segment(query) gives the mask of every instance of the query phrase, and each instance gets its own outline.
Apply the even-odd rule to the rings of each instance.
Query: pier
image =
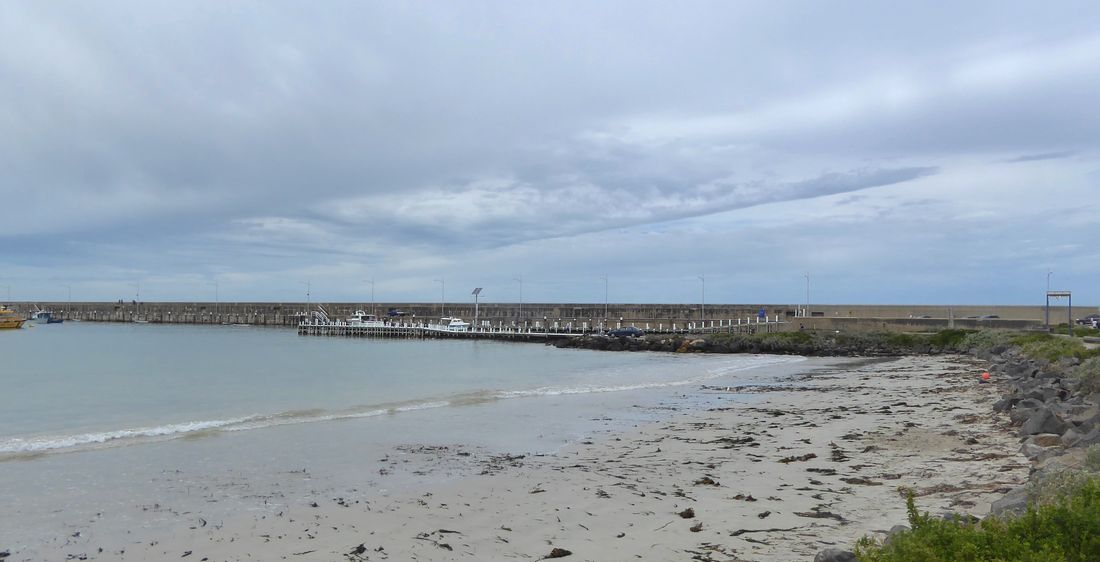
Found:
[[[399,319],[374,320],[358,324],[331,318],[324,306],[319,306],[297,326],[299,335],[339,337],[376,338],[452,338],[524,341],[542,341],[606,333],[610,330],[629,327],[637,328],[649,334],[749,333],[779,331],[786,321],[778,315],[772,317],[762,316],[693,322],[648,323],[622,322],[609,323],[569,322],[556,321],[524,323],[482,320],[459,328],[445,324]]]

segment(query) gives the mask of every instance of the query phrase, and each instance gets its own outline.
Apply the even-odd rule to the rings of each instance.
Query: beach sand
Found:
[[[1026,481],[1028,465],[1005,418],[993,414],[990,404],[1001,395],[997,384],[977,384],[982,365],[966,357],[909,357],[886,360],[846,361],[791,377],[772,387],[696,387],[687,391],[711,395],[706,409],[671,412],[670,420],[574,444],[554,455],[534,456],[495,454],[462,445],[429,443],[411,445],[380,455],[374,466],[364,466],[364,486],[406,473],[444,475],[436,483],[417,490],[319,490],[307,497],[272,497],[278,508],[246,512],[212,522],[195,513],[176,514],[175,523],[150,535],[105,538],[90,532],[57,546],[57,560],[68,556],[116,560],[537,560],[569,550],[568,560],[811,560],[820,549],[833,545],[848,548],[862,535],[883,536],[893,525],[906,523],[903,489],[914,490],[920,510],[938,514],[949,511],[984,516],[998,495]],[[750,393],[755,400],[733,400]]]

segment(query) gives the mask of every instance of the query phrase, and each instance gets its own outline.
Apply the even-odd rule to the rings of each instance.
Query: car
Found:
[[[997,315],[993,314],[988,314],[980,317],[980,319],[997,319],[1001,318]]]
[[[639,337],[644,335],[645,331],[633,326],[628,327],[623,327],[610,330],[606,333],[610,337]]]
[[[1091,314],[1077,320],[1077,323],[1083,325],[1095,325],[1096,323],[1100,323],[1100,312],[1095,314]]]

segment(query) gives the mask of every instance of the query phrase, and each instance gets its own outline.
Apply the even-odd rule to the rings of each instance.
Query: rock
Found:
[[[1094,428],[1089,431],[1089,432],[1082,435],[1069,446],[1074,447],[1086,447],[1097,444],[1100,444],[1100,428]]]
[[[1020,449],[1020,453],[1024,455],[1028,460],[1033,460],[1039,457],[1043,452],[1047,450],[1046,448],[1030,443],[1024,443]]]
[[[546,556],[546,558],[559,558],[566,557],[572,555],[572,552],[568,550],[560,548],[553,548],[549,555]]]
[[[1021,407],[1018,405],[1009,412],[1010,422],[1015,425],[1021,425],[1034,415],[1037,409]]]
[[[814,558],[814,562],[857,562],[857,558],[853,552],[848,551],[833,547],[829,547],[819,552]]]
[[[679,517],[687,519],[696,517],[693,508],[690,507],[678,513]]]
[[[1042,434],[1037,434],[1033,435],[1026,440],[1024,444],[1029,443],[1045,448],[1048,447],[1061,446],[1060,434],[1044,433]]]
[[[1044,407],[1039,409],[1024,423],[1019,432],[1019,436],[1026,436],[1044,433],[1062,434],[1069,426],[1048,408]]]
[[[1071,427],[1061,436],[1060,441],[1064,447],[1073,447],[1079,439],[1084,435],[1079,432],[1075,428]]]
[[[884,541],[884,544],[889,544],[895,536],[904,533],[910,532],[912,530],[909,526],[901,524],[897,524],[890,528]]]
[[[1002,399],[995,403],[993,407],[994,411],[999,412],[1004,412],[1008,411],[1022,399],[1018,397],[1007,397]]]
[[[1019,515],[1025,513],[1028,505],[1028,485],[1023,485],[1012,490],[1003,497],[991,503],[991,514],[999,517],[1009,515]]]

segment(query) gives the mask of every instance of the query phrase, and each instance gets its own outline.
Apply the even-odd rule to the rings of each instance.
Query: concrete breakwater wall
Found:
[[[800,305],[750,304],[655,304],[483,303],[478,305],[476,320],[494,324],[551,325],[555,322],[606,326],[633,325],[652,328],[716,323],[720,321],[755,320],[762,308],[769,318],[779,317],[788,321],[790,329],[923,331],[949,327],[968,328],[991,327],[1024,329],[1041,327],[1044,317],[1043,306],[811,305],[807,315]],[[39,308],[60,313],[66,318],[90,321],[190,324],[241,324],[265,326],[296,326],[307,313],[322,305],[332,318],[345,318],[358,310],[373,311],[370,303],[238,302],[66,302],[14,303],[14,309],[26,312]],[[408,320],[431,321],[444,316],[456,316],[472,322],[476,318],[474,303],[375,303],[373,312],[383,317],[390,310],[400,311]],[[1067,316],[1066,308],[1051,308],[1051,323],[1064,323]],[[1094,307],[1075,307],[1074,316],[1081,316],[1098,310]],[[991,314],[998,318],[981,318]]]

